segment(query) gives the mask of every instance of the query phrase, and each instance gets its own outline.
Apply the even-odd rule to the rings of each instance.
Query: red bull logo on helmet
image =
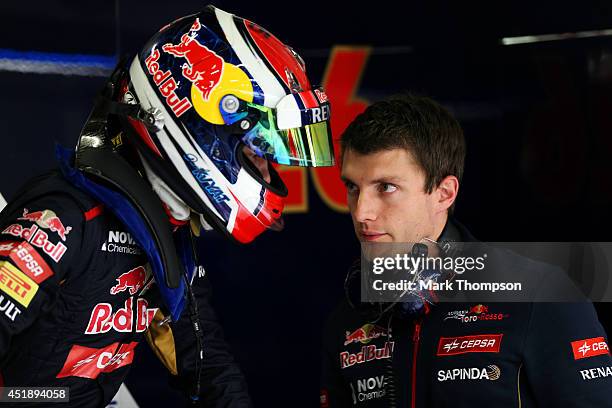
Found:
[[[370,324],[366,324],[353,332],[346,332],[346,340],[344,344],[345,346],[351,343],[355,342],[359,342],[363,344],[369,343],[372,339],[377,338],[381,336],[388,336],[386,331],[383,327],[376,325]]]
[[[192,105],[187,97],[181,99],[177,96],[176,91],[178,84],[171,74],[171,70],[161,71],[159,62],[160,54],[158,48],[153,48],[150,55],[145,59],[145,64],[150,75],[152,75],[153,81],[158,88],[160,92],[165,99],[166,103],[177,117],[179,117],[187,111]]]
[[[181,42],[178,44],[167,43],[162,46],[163,51],[176,57],[183,58],[187,61],[182,65],[182,72],[183,76],[193,83],[196,88],[200,91],[204,100],[208,101],[210,94],[219,83],[223,72],[224,61],[221,57],[201,43],[196,40],[197,32],[202,28],[198,17],[196,19],[189,31],[181,36]]]
[[[120,275],[117,279],[117,284],[110,289],[110,294],[114,295],[120,292],[127,290],[129,291],[130,295],[133,295],[139,291],[144,285],[146,278],[146,269],[142,266],[133,269]]]
[[[34,222],[39,226],[57,233],[63,241],[66,241],[66,237],[73,228],[69,226],[65,227],[59,217],[51,210],[46,210],[31,212],[28,209],[24,208],[22,217],[18,218],[18,220],[24,220]]]

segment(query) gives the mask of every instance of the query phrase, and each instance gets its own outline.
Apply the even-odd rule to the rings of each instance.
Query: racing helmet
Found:
[[[312,87],[306,75],[304,62],[297,53],[266,30],[252,22],[208,5],[201,12],[178,19],[156,33],[125,69],[125,79],[119,96],[123,103],[136,106],[139,113],[122,118],[124,130],[137,149],[146,167],[151,169],[190,208],[204,217],[207,223],[226,233],[238,242],[248,243],[278,221],[283,209],[287,188],[274,168],[268,163],[270,177],[267,182],[255,165],[245,156],[244,147],[251,149],[257,156],[282,165],[314,166],[332,166],[334,162],[330,125],[330,106],[323,89]]]

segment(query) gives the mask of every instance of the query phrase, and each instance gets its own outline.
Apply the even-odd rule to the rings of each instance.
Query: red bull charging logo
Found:
[[[371,339],[377,338],[381,336],[388,336],[386,331],[383,327],[376,325],[370,324],[366,324],[353,332],[346,332],[346,340],[344,344],[345,346],[351,343],[355,342],[359,342],[363,344],[369,343]]]
[[[120,292],[127,290],[129,291],[130,295],[133,295],[139,291],[144,285],[146,277],[146,272],[144,266],[140,266],[120,275],[117,279],[117,284],[110,289],[110,294],[114,295]]]
[[[23,215],[17,220],[24,220],[34,222],[40,227],[44,228],[57,233],[62,240],[66,242],[66,237],[73,228],[69,226],[65,227],[59,217],[51,210],[46,210],[31,212],[28,209],[24,208]]]
[[[204,100],[208,101],[210,94],[220,82],[224,64],[224,60],[213,51],[197,41],[196,36],[201,27],[200,21],[196,18],[188,33],[182,35],[180,44],[175,44],[167,43],[162,46],[163,51],[174,56],[183,58],[187,61],[182,67],[182,72],[183,76],[193,83],[196,88],[201,92]]]

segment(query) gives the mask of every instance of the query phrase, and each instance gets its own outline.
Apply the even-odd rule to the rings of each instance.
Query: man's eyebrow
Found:
[[[383,183],[391,183],[404,181],[404,178],[400,176],[381,176],[383,177],[379,177],[371,182],[372,184]]]

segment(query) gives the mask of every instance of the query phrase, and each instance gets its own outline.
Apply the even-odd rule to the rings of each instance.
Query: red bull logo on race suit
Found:
[[[65,227],[59,217],[51,210],[46,210],[31,212],[28,209],[24,208],[23,215],[17,220],[24,220],[34,222],[41,227],[57,233],[62,240],[66,242],[66,237],[73,228],[69,226]]]
[[[117,279],[117,284],[110,289],[110,294],[114,295],[125,290],[129,290],[130,295],[136,294],[144,285],[146,277],[146,269],[142,266],[133,269],[120,275]]]
[[[363,344],[369,343],[371,339],[377,338],[381,336],[388,336],[386,331],[383,327],[376,325],[370,324],[366,324],[353,332],[346,332],[346,340],[344,344],[345,346],[351,343],[355,342],[359,342]]]

